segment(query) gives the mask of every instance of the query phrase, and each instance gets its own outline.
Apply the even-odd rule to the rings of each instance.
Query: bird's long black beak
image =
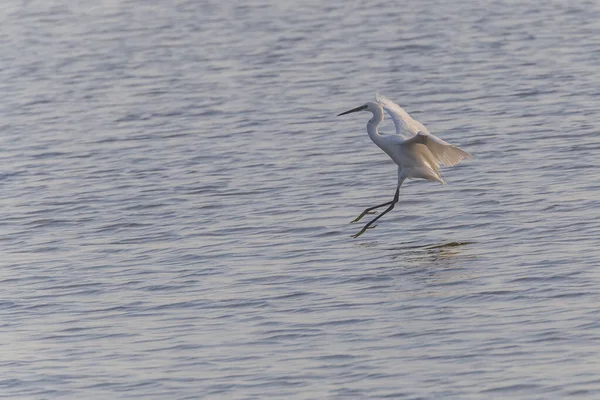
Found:
[[[336,116],[340,116],[355,112],[361,111],[367,108],[367,105],[362,105],[364,106],[361,106],[339,114]]]

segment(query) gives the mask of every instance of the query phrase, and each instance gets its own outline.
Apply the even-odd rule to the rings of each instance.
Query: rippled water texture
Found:
[[[426,1],[392,2],[259,1],[12,1],[2,3],[0,31],[1,144],[0,397],[12,399],[86,398],[227,399],[377,399],[600,398],[600,250],[597,112],[600,108],[600,7],[594,2]],[[399,206],[359,239],[350,238],[361,226],[348,223],[366,207],[392,199],[396,181],[395,165],[366,136],[367,114],[334,115],[372,100],[376,90],[398,102],[436,134],[474,154],[473,160],[443,171],[448,187],[414,180],[402,187]],[[382,131],[394,131],[386,119]]]

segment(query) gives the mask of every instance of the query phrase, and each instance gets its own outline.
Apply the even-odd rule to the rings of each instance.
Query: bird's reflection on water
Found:
[[[391,257],[392,260],[400,261],[404,273],[412,275],[412,280],[425,285],[421,290],[425,289],[437,291],[443,286],[445,294],[449,294],[448,290],[455,291],[449,287],[453,287],[470,279],[470,273],[465,269],[464,264],[466,260],[471,260],[475,258],[468,246],[474,244],[474,242],[466,242],[453,241],[434,244],[413,246],[409,248],[397,249]]]
[[[433,264],[443,268],[449,268],[459,265],[461,261],[474,259],[475,257],[469,250],[468,246],[477,243],[472,241],[449,241],[431,244],[425,244],[415,245],[405,244],[401,246],[381,249],[388,252],[390,260],[399,260],[404,261],[403,268],[417,267],[419,266],[424,267]],[[360,243],[359,246],[366,248],[371,248],[378,247],[378,241]]]
[[[420,281],[427,286],[450,285],[468,279],[470,274],[464,269],[464,261],[475,259],[475,255],[469,250],[469,245],[476,243],[468,241],[451,241],[431,244],[404,246],[385,249],[389,252],[389,259],[393,261],[393,268],[403,275],[408,275],[412,276],[412,280]]]
[[[398,301],[404,302],[408,299],[429,298],[434,297],[451,298],[464,295],[465,290],[470,290],[474,272],[468,267],[476,256],[471,246],[477,242],[465,241],[448,241],[426,244],[421,240],[416,242],[383,247],[378,241],[363,243],[359,246],[369,249],[370,254],[376,248],[378,257],[372,260],[375,264],[362,270],[360,274],[360,282],[365,283],[365,275],[377,279],[375,285],[365,285],[361,290],[377,290],[380,297],[385,292]]]
[[[464,241],[464,242],[453,241],[451,242],[445,242],[437,244],[422,245],[391,249],[395,251],[402,250],[403,254],[397,254],[392,256],[392,259],[396,259],[400,257],[406,258],[406,250],[409,250],[409,254],[419,259],[426,259],[431,261],[446,260],[452,259],[456,257],[466,255],[460,250],[464,250],[464,246],[474,244],[475,242]]]

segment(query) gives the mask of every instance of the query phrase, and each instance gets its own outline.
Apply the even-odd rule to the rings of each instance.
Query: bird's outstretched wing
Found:
[[[470,159],[473,157],[469,153],[455,146],[448,143],[429,133],[419,132],[416,135],[409,139],[404,141],[402,145],[408,147],[417,144],[425,145],[429,150],[437,162],[446,166],[452,166],[457,164],[464,159]]]
[[[438,164],[442,164],[446,166],[451,166],[455,165],[464,159],[470,159],[473,157],[468,153],[455,146],[450,144],[430,133],[425,126],[418,121],[414,119],[401,107],[389,99],[379,94],[376,94],[376,100],[390,115],[395,125],[397,134],[408,138],[403,144],[403,146],[410,146],[414,144],[423,144],[429,149]]]
[[[419,122],[415,120],[400,106],[384,96],[376,93],[376,100],[391,117],[394,123],[396,130],[396,134],[406,137],[410,137],[416,135],[419,131],[428,133],[427,129]]]

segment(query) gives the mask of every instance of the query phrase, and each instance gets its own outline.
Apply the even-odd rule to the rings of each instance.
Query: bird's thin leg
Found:
[[[390,204],[388,208],[372,220],[365,225],[357,234],[353,235],[351,236],[355,238],[356,238],[363,234],[367,229],[371,228],[371,225],[384,215],[393,209],[399,198],[399,187],[398,185],[393,201],[392,201],[387,204]]]
[[[390,206],[388,205],[392,204],[392,201],[388,201],[390,202],[383,203],[379,205],[374,206],[366,209],[356,218],[352,221],[351,222],[351,223],[355,223],[361,220],[366,214],[370,214],[373,213],[372,210],[385,206]]]

